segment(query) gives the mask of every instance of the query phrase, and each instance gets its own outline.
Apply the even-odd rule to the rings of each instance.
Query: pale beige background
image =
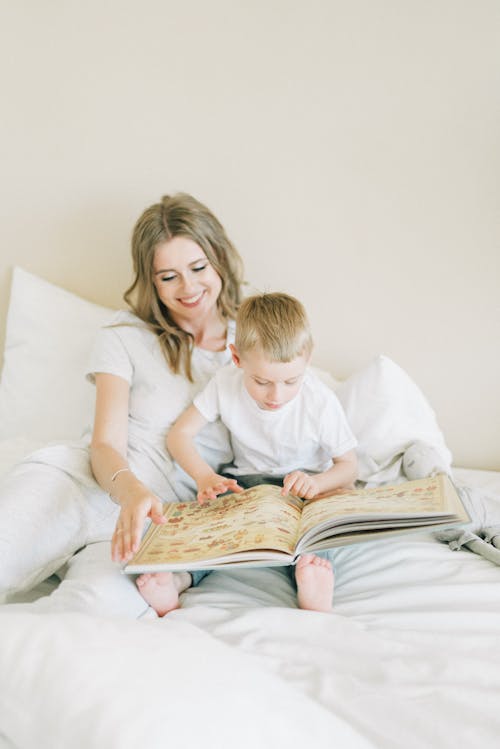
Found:
[[[434,406],[457,464],[500,469],[500,259],[498,222],[500,21],[498,0],[303,0],[194,0],[176,3],[172,0],[29,0],[19,3],[1,0],[0,277],[0,330],[3,338],[11,272],[14,263],[101,304],[116,306],[130,277],[129,238],[132,225],[142,209],[168,191],[187,190],[208,204],[221,219],[245,258],[248,278],[263,290],[286,290],[299,296],[309,308],[317,343],[316,362],[342,378],[382,351],[410,372]]]

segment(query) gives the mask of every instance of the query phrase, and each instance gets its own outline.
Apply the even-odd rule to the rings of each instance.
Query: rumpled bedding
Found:
[[[0,614],[0,722],[8,747],[74,747],[86,749],[171,746],[250,747],[303,746],[392,749],[417,749],[433,746],[450,749],[469,744],[496,745],[500,734],[500,567],[464,549],[454,551],[428,534],[413,534],[388,541],[354,545],[335,550],[336,595],[332,615],[298,610],[288,574],[277,568],[214,573],[184,595],[182,608],[163,619],[133,622],[73,613],[54,615]],[[476,489],[494,497],[494,489]]]
[[[286,571],[274,568],[214,573],[183,595],[182,608],[161,619],[132,621],[73,613],[32,614],[0,607],[0,749],[123,749],[201,746],[210,749],[341,746],[350,749],[420,749],[437,746],[448,749],[469,745],[496,746],[500,732],[500,567],[462,545],[438,542],[432,534],[423,533],[335,549],[334,556],[336,587],[334,611],[330,615],[296,609],[295,592]],[[500,474],[457,470],[456,476],[475,512],[469,531],[481,539],[485,520],[500,507]],[[37,592],[48,593],[51,585],[46,583]]]
[[[498,496],[483,489],[459,486],[459,493],[471,517],[471,523],[464,527],[450,529],[435,534],[436,539],[448,543],[451,549],[455,551],[461,548],[466,548],[495,564],[500,565],[500,502]]]

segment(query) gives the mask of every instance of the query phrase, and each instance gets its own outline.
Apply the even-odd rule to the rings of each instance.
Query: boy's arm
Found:
[[[207,424],[206,420],[193,404],[184,411],[168,432],[166,441],[168,450],[176,462],[197,482],[198,477],[213,472],[210,466],[202,459],[197,450],[195,444],[194,439],[201,429]]]
[[[283,482],[282,494],[292,493],[290,494],[306,499],[316,499],[339,490],[349,490],[354,488],[354,483],[357,477],[357,456],[355,450],[350,450],[342,455],[335,457],[333,466],[322,473],[310,475],[302,471],[294,471],[286,475]]]
[[[174,459],[191,477],[196,482],[198,490],[197,498],[201,504],[205,498],[213,498],[226,491],[242,491],[235,480],[226,478],[217,474],[205,460],[201,457],[196,448],[194,440],[198,433],[208,422],[194,405],[191,405],[178,419],[169,431],[166,440],[168,449]]]

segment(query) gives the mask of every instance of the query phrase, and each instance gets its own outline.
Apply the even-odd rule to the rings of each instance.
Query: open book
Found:
[[[471,521],[449,477],[442,474],[435,477],[393,485],[334,494],[317,500],[304,501],[290,495],[281,496],[281,487],[270,485],[259,485],[241,493],[224,495],[201,506],[195,501],[184,503],[170,503],[165,506],[166,524],[150,526],[137,553],[124,568],[125,573],[211,569],[231,566],[292,565],[299,555],[358,542],[363,542],[418,530],[436,530]]]

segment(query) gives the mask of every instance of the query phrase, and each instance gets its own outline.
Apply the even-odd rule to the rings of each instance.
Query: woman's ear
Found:
[[[241,365],[241,359],[239,355],[237,350],[233,344],[229,344],[230,352],[231,350],[232,359],[233,363],[238,367],[242,366]]]

